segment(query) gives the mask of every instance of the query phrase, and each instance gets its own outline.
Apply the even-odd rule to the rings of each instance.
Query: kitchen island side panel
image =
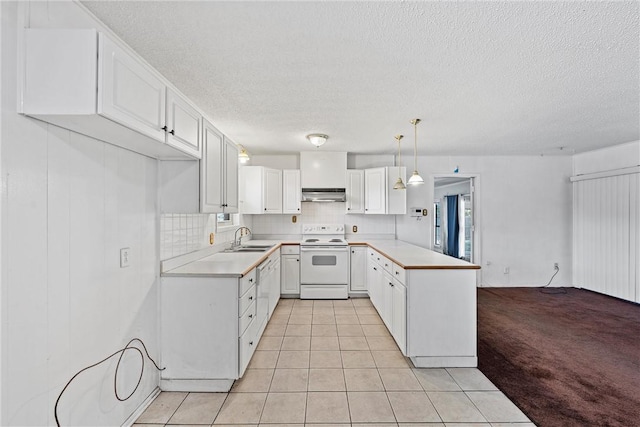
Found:
[[[476,270],[466,269],[431,269],[429,270],[407,270],[408,277],[407,296],[407,354],[418,367],[438,367],[477,366],[477,318],[476,295]]]

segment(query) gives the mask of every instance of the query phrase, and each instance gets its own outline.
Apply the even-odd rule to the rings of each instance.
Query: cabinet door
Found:
[[[367,265],[367,280],[369,291],[369,296],[373,305],[378,311],[380,314],[381,298],[381,294],[382,290],[380,286],[381,284],[381,273],[380,268],[377,264],[372,258],[368,258]]]
[[[386,214],[386,172],[385,168],[365,169],[365,214]]]
[[[392,280],[393,285],[392,290],[392,306],[391,310],[392,314],[391,325],[391,332],[399,347],[403,354],[406,354],[406,325],[407,321],[406,316],[406,288],[396,280]]]
[[[238,149],[236,145],[225,137],[224,152],[224,156],[225,160],[224,165],[224,174],[223,178],[224,188],[224,212],[229,213],[238,213],[238,191],[239,187],[238,182]]]
[[[223,212],[224,208],[222,187],[223,173],[222,163],[223,143],[223,135],[205,119],[203,131],[203,149],[202,158],[200,164],[200,208],[202,213],[216,213]]]
[[[178,94],[167,88],[167,117],[166,121],[167,131],[167,144],[176,148],[198,159],[201,158],[200,134],[202,118],[201,114],[183,98]]]
[[[165,121],[166,87],[164,83],[136,59],[128,54],[103,34],[99,32],[98,79],[98,114],[102,115],[163,143],[165,142]]]
[[[367,290],[366,276],[367,260],[367,248],[363,246],[352,246],[350,250],[351,251],[350,260],[351,275],[350,278],[350,289],[352,292],[365,291]]]
[[[281,287],[281,294],[300,294],[300,268],[299,255],[285,255],[281,257],[282,262]]]
[[[301,213],[301,191],[300,170],[282,170],[283,178],[283,213]]]
[[[264,206],[264,213],[282,213],[282,171],[278,170],[265,168],[263,176]]]
[[[281,286],[281,271],[280,258],[275,259],[271,268],[270,276],[269,309],[269,317],[272,315],[278,302],[280,298]]]
[[[347,183],[346,190],[346,213],[357,214],[365,213],[365,205],[364,190],[365,186],[364,181],[364,170],[347,170],[347,174],[346,179]]]
[[[393,302],[393,289],[394,285],[392,279],[390,275],[384,272],[382,280],[382,287],[381,306],[379,311],[382,319],[385,324],[390,331],[392,331],[392,324],[393,316],[392,318]]]

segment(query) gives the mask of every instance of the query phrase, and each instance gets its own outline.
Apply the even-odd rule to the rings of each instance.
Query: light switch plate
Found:
[[[130,264],[130,248],[126,247],[128,248],[122,248],[120,251],[120,267],[123,268],[128,267]]]

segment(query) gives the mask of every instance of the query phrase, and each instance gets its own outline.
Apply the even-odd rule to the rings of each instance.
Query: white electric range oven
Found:
[[[348,291],[350,264],[350,259],[347,241],[345,239],[345,229],[344,224],[305,224],[303,228],[303,237],[300,247],[300,299],[348,299]]]

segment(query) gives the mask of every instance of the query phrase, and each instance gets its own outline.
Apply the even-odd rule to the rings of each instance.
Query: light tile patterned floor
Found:
[[[417,369],[401,353],[368,299],[334,300],[303,300],[281,299],[243,378],[235,383],[230,393],[188,393],[162,392],[136,422],[135,426],[194,425],[233,426],[282,425],[298,426],[331,425],[374,427],[381,426],[417,427],[422,426],[509,426],[529,427],[535,425],[478,370],[473,368]]]

